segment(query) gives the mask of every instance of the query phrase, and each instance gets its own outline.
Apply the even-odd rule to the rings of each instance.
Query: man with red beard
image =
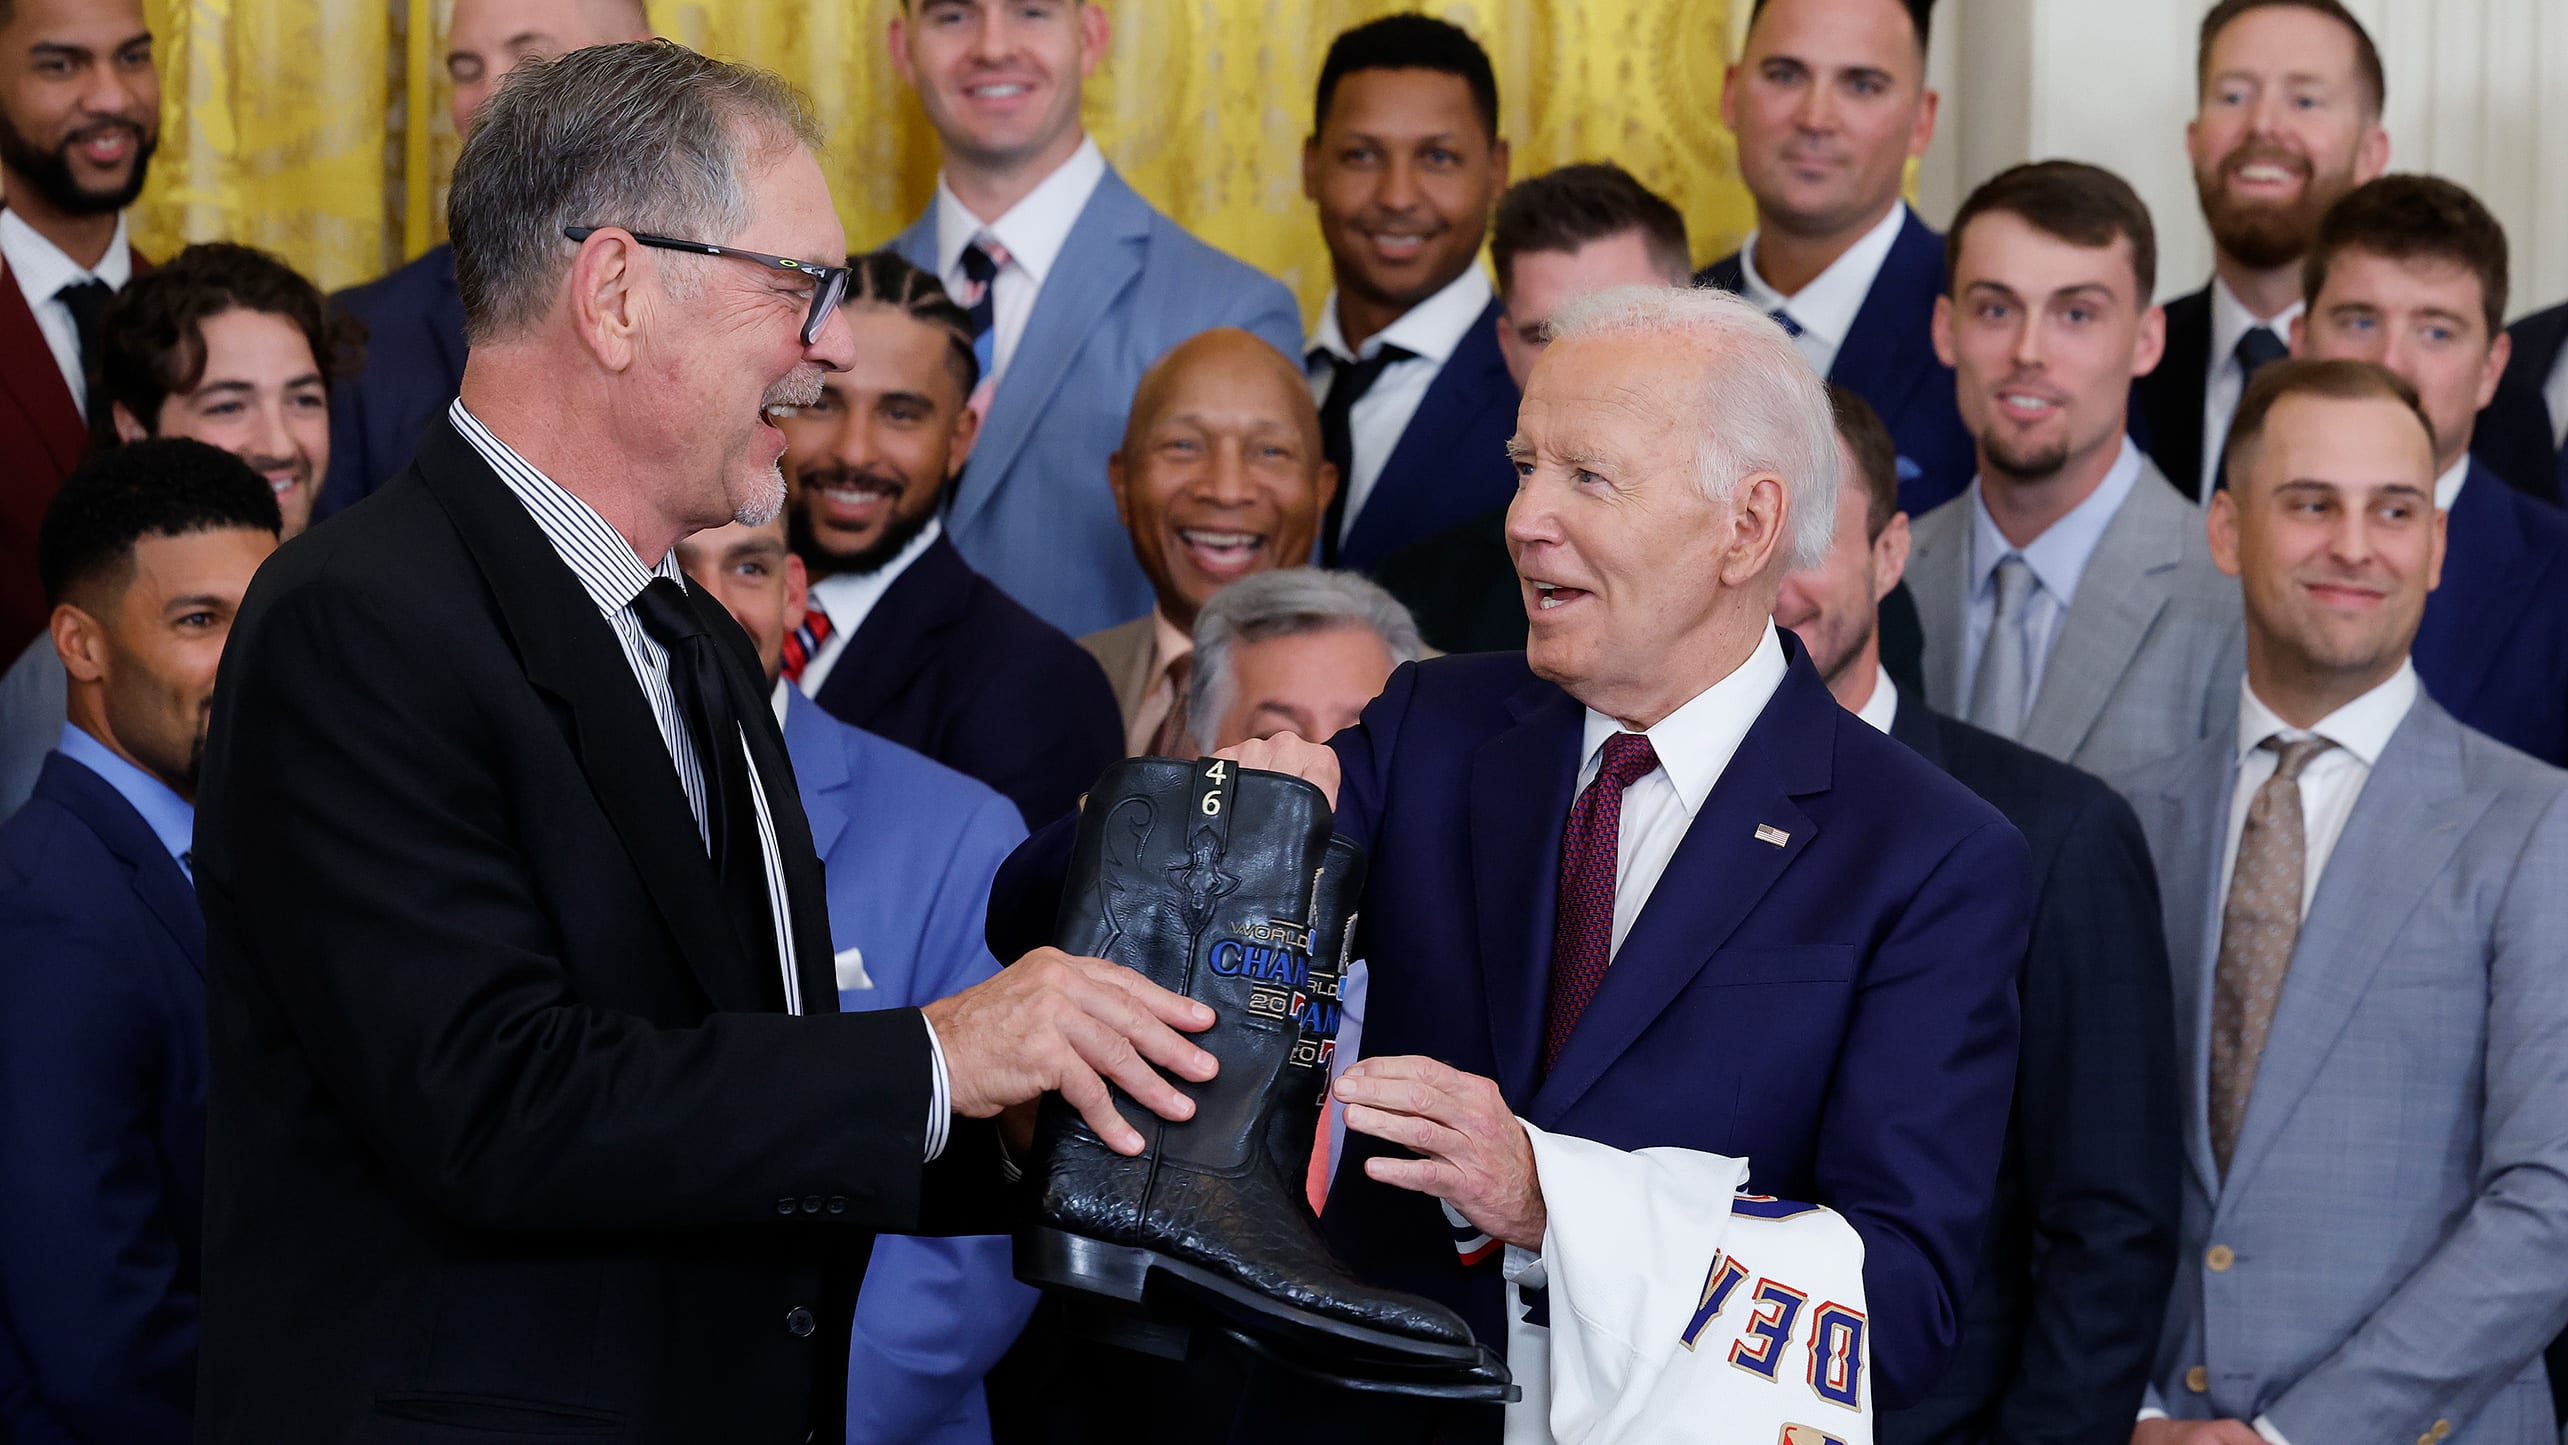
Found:
[[[969,316],[929,273],[888,250],[852,258],[845,310],[857,342],[853,367],[824,377],[819,400],[777,420],[787,440],[782,465],[795,484],[787,512],[792,546],[812,579],[807,611],[784,645],[781,674],[840,720],[892,740],[986,784],[1010,799],[1033,827],[1067,812],[1103,769],[1124,755],[1116,705],[1103,673],[1084,650],[965,563],[942,522],[944,494],[973,451],[983,419],[969,403],[980,377]]]
[[[2215,244],[2214,278],[2203,290],[2167,303],[2165,360],[2134,387],[2134,435],[2178,489],[2201,501],[2221,484],[2219,459],[2238,400],[2256,369],[2287,354],[2291,329],[2303,310],[2300,266],[2321,218],[2336,199],[2385,171],[2390,143],[2380,121],[2385,92],[2383,65],[2368,33],[2339,0],[2221,0],[2202,22],[2198,55],[2198,112],[2187,128],[2187,144],[2205,217]]]
[[[48,611],[37,580],[36,539],[45,507],[87,450],[85,365],[104,303],[137,269],[122,213],[143,188],[159,127],[159,81],[141,0],[0,0],[0,253],[9,284],[0,284],[0,656],[15,656],[44,627]]]

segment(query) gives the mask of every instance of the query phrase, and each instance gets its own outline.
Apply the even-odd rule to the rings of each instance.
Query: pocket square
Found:
[[[867,989],[874,986],[864,967],[861,947],[850,947],[836,952],[834,961],[837,986],[841,991]]]

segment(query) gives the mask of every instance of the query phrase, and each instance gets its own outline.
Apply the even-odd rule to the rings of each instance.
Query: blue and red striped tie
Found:
[[[807,608],[799,625],[785,639],[782,647],[781,672],[784,679],[798,684],[802,673],[833,629],[825,610],[815,606]]]

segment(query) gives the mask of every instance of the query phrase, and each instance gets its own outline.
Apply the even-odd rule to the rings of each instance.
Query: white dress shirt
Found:
[[[1755,264],[1756,232],[1751,233],[1740,249],[1743,297],[1766,312],[1787,311],[1801,332],[1794,338],[1795,346],[1818,375],[1826,378],[1906,220],[1909,211],[1902,201],[1809,283],[1787,298],[1763,279]]]
[[[1495,297],[1488,275],[1476,261],[1458,277],[1355,349],[1348,348],[1338,316],[1339,293],[1333,288],[1321,307],[1318,329],[1310,340],[1306,369],[1316,402],[1324,407],[1334,378],[1330,357],[1352,362],[1369,359],[1385,345],[1398,345],[1415,355],[1386,367],[1350,411],[1351,476],[1340,479],[1347,492],[1340,542],[1353,528],[1392,455],[1440,370]]]
[[[2466,451],[2461,459],[2437,478],[2434,484],[2434,504],[2438,510],[2448,512],[2456,502],[2468,475],[2470,458]]]
[[[1085,137],[1075,153],[1000,217],[986,224],[962,204],[940,173],[936,193],[937,270],[949,295],[961,295],[965,279],[961,257],[971,241],[985,233],[994,237],[1010,256],[993,280],[992,365],[981,390],[994,388],[1007,369],[1026,328],[1038,296],[1077,221],[1106,171],[1106,161],[1093,137]]]
[[[822,611],[828,618],[832,629],[808,659],[796,682],[807,696],[816,698],[851,638],[895,581],[941,536],[941,518],[932,516],[926,526],[886,564],[870,574],[834,574],[810,585],[806,606]]]
[[[1885,667],[1877,663],[1875,687],[1871,696],[1856,715],[1863,722],[1886,735],[1891,734],[1899,700],[1895,683]]]
[[[87,415],[86,379],[80,354],[77,326],[69,305],[55,298],[65,286],[94,279],[120,292],[131,278],[131,261],[126,220],[120,213],[108,250],[94,269],[80,266],[11,210],[0,209],[0,258],[12,274],[55,359],[77,409]]]
[[[1660,765],[1625,788],[1621,805],[1611,949],[1616,954],[1715,783],[1787,674],[1787,663],[1777,634],[1771,623],[1745,663],[1645,731]],[[1604,743],[1625,729],[1620,721],[1591,709],[1587,710],[1578,788],[1582,793],[1601,771]]]
[[[2025,699],[2028,710],[2037,698],[2051,648],[2092,556],[2141,477],[2143,457],[2127,435],[2116,461],[2093,492],[2024,547],[2016,549],[1999,530],[1982,497],[1982,482],[1975,478],[1968,491],[1971,519],[1968,604],[1964,662],[1965,698],[1975,678],[1996,613],[1996,569],[2008,555],[2020,555],[2031,570],[2036,584],[2025,602],[2023,626],[2031,640]]]
[[[2568,347],[2564,346],[2543,386],[2543,393],[2553,428],[2555,445],[2568,450]]]
[[[480,423],[458,398],[450,404],[448,418],[526,510],[612,629],[653,716],[709,852],[711,844],[703,773],[670,679],[668,652],[644,629],[633,602],[654,580],[684,581],[673,551],[646,567],[622,536],[586,503],[535,468]],[[768,902],[787,1011],[798,1016],[803,1009],[780,845],[762,777],[753,765],[749,772]],[[932,1084],[926,1158],[933,1161],[942,1151],[951,1125],[950,1091],[942,1049],[932,1027],[922,1021],[931,1042]]]
[[[2323,870],[2378,757],[2419,696],[2420,684],[2412,663],[2406,663],[2389,679],[2338,709],[2307,731],[2289,727],[2257,696],[2252,686],[2243,684],[2238,730],[2238,765],[2216,898],[2227,899],[2241,837],[2255,793],[2277,771],[2279,756],[2259,745],[2277,734],[2289,741],[2316,735],[2337,744],[2311,758],[2299,777],[2306,856],[2302,902],[2304,918],[2319,886]]]
[[[2213,491],[2212,480],[2217,476],[2230,426],[2246,386],[2244,371],[2234,353],[2242,337],[2253,327],[2264,326],[2288,347],[2292,323],[2306,311],[2305,301],[2295,299],[2284,311],[2269,319],[2257,317],[2216,274],[2210,284],[2211,344],[2204,399],[2203,448],[2201,497],[2207,502]]]

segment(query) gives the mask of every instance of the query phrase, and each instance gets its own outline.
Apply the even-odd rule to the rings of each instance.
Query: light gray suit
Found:
[[[2175,491],[2155,465],[2144,460],[2141,475],[2098,543],[2058,627],[2018,743],[2106,778],[2234,727],[2238,680],[2244,669],[2240,591],[2210,560],[2202,512]],[[1924,679],[1929,707],[1958,716],[1966,714],[1970,679],[1965,676],[1973,493],[1967,492],[1915,521],[1907,577],[1925,636]]]
[[[2380,755],[2323,870],[2284,983],[2225,1184],[2215,1168],[2207,1135],[2207,1047],[2226,833],[2239,761],[2235,728],[2119,779],[2147,833],[2162,885],[2177,1014],[2187,1156],[2179,1272],[2153,1377],[2154,1401],[2178,1418],[2267,1417],[2295,1445],[2421,1440],[2448,1431],[2450,1445],[2547,1445],[2558,1438],[2540,1352],[2568,1318],[2568,775],[2462,727],[2422,694]]]

